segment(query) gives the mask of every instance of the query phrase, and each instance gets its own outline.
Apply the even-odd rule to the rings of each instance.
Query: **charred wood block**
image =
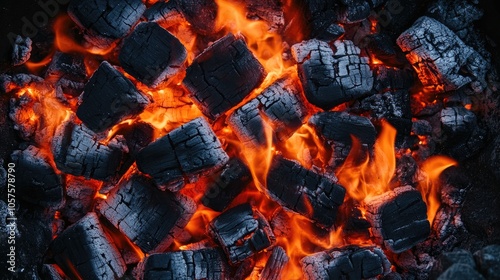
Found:
[[[325,110],[328,110],[343,103],[360,97],[371,90],[373,85],[373,75],[368,63],[368,58],[360,56],[360,49],[355,46],[352,41],[337,41],[334,43],[335,47],[335,51],[325,42],[313,39],[292,46],[292,54],[295,60],[298,64],[298,72],[307,100],[312,104]]]
[[[363,0],[355,0],[353,1],[349,1],[348,0],[349,4],[339,9],[338,14],[338,22],[345,24],[349,24],[356,23],[362,21],[367,18],[370,14],[370,6],[368,2]]]
[[[228,124],[243,145],[253,147],[266,146],[267,144],[266,132],[271,131],[270,125],[264,121],[264,119],[259,108],[261,104],[258,99],[253,99],[233,112],[228,119]]]
[[[81,99],[82,101],[77,110],[77,115],[87,127],[96,132],[102,132],[123,120],[134,116],[140,113],[149,104],[149,100],[139,92],[133,83],[106,61],[104,61],[94,73],[85,86]]]
[[[305,168],[293,161],[288,160],[280,156],[275,156],[272,162],[267,178],[267,192],[272,199],[276,201],[281,205],[295,212],[299,213],[312,220],[322,227],[330,228],[334,223],[338,208],[343,202],[345,194],[345,189],[328,178]]]
[[[461,107],[449,107],[441,110],[441,123],[444,130],[448,133],[450,137],[462,137],[460,138],[468,137],[473,131],[476,127],[477,121],[475,114],[465,108]]]
[[[485,278],[477,271],[472,267],[468,265],[457,263],[459,264],[454,264],[438,277],[437,280],[447,280],[462,279],[479,280],[483,280],[487,279]],[[493,279],[495,278],[490,278]]]
[[[148,145],[153,141],[154,133],[154,128],[150,124],[143,122],[137,122],[137,121],[130,124],[125,124],[120,126],[116,131],[115,135],[122,135],[126,142],[126,145],[131,156],[134,157],[138,154],[139,151]]]
[[[89,129],[83,125],[76,125],[71,120],[59,126],[52,141],[52,151],[57,168],[63,172],[77,176],[83,176],[87,178],[91,178],[105,181],[112,177],[119,169],[123,158],[123,150],[117,147],[111,145],[107,146],[100,143],[95,139],[96,135]]]
[[[229,268],[223,255],[218,249],[206,248],[208,249],[190,250],[150,255],[138,266],[143,270],[139,272],[139,278],[145,280],[150,280],[163,279],[167,280],[184,279],[195,279],[218,280],[229,279]]]
[[[469,83],[474,80],[484,81],[484,71],[479,68],[471,67],[475,64],[470,61],[480,57],[473,49],[468,46],[447,27],[435,20],[424,16],[417,20],[412,27],[401,34],[397,40],[398,45],[406,54],[408,60],[416,70],[419,78],[426,90],[433,92],[443,92],[457,89]]]
[[[97,190],[96,186],[90,182],[85,180],[79,179],[75,177],[70,179],[66,184],[66,202],[63,208],[60,210],[61,216],[71,223],[75,223],[89,212],[92,208],[93,203]]]
[[[434,2],[429,6],[428,11],[429,16],[439,21],[445,25],[456,33],[463,39],[465,38],[459,35],[466,34],[461,32],[470,27],[474,23],[472,22],[479,20],[483,16],[483,12],[479,7],[466,0],[453,1],[439,0]]]
[[[97,217],[94,213],[89,213],[76,223],[69,227],[53,241],[51,249],[54,255],[54,259],[68,277],[72,279],[116,279],[123,276],[127,268],[112,239],[107,236]]]
[[[230,34],[218,40],[199,55],[187,69],[186,77],[183,82],[184,86],[190,91],[192,98],[197,104],[204,115],[212,119],[215,119],[239,103],[256,87],[263,81],[266,75],[265,71],[261,64],[251,53],[242,37]]]
[[[399,91],[387,92],[380,94],[375,94],[361,100],[359,105],[361,110],[370,112],[371,116],[379,119],[384,118],[393,117],[411,119],[412,116],[411,111],[411,105],[410,93],[406,90],[397,90]]]
[[[181,68],[186,60],[187,54],[186,50],[177,38],[154,22],[140,23],[128,37],[124,41],[119,55],[119,59],[122,67],[130,74],[143,83],[151,87],[155,87],[163,81],[175,75]]]
[[[345,29],[340,25],[335,23],[333,24],[332,24],[324,31],[317,36],[318,39],[323,40],[330,41],[334,41],[341,37],[345,33]]]
[[[436,278],[450,267],[455,264],[461,264],[468,265],[475,269],[476,268],[476,264],[473,257],[472,253],[466,250],[462,249],[458,249],[451,252],[445,252],[441,254],[434,264],[431,271],[430,276]]]
[[[241,204],[226,211],[211,221],[208,227],[208,232],[212,238],[216,240],[223,248],[231,264],[236,264],[257,253],[269,247],[275,243],[275,237],[267,221],[261,213],[257,210],[252,208],[251,204]]]
[[[400,69],[383,65],[377,65],[374,70],[374,80],[373,91],[377,93],[383,93],[388,91],[407,90],[413,86],[414,82],[414,78],[411,70],[407,69]]]
[[[278,32],[282,31],[285,25],[285,19],[283,9],[283,5],[282,1],[272,0],[253,1],[251,0],[237,0],[238,2],[242,2],[245,4],[246,12],[247,12],[246,17],[249,19],[257,20],[261,20],[265,21],[268,25],[270,31],[279,33]]]
[[[182,188],[187,181],[191,182],[196,180],[200,174],[207,173],[224,165],[229,159],[220,142],[205,119],[200,117],[172,131],[166,135],[152,143],[138,153],[136,161],[138,167],[141,172],[151,175],[160,187],[164,186],[173,191],[177,191]]]
[[[23,38],[22,36],[18,35],[17,35],[14,41],[13,48],[12,56],[11,57],[12,61],[12,65],[15,66],[21,65],[28,61],[29,60],[31,56],[32,46],[32,41],[29,37]]]
[[[143,17],[149,22],[156,22],[160,24],[165,27],[169,27],[179,23],[185,20],[181,13],[176,1],[166,1],[168,2],[159,1],[154,4],[150,7],[144,12]]]
[[[351,115],[344,112],[324,112],[313,115],[309,120],[309,124],[315,129],[316,133],[328,141],[333,141],[351,145],[351,135],[355,137],[363,143],[372,146],[375,142],[377,133],[373,125],[368,118],[354,115]]]
[[[391,252],[400,253],[411,248],[427,238],[430,233],[430,225],[427,219],[427,208],[419,191],[410,186],[405,186],[372,198],[365,200],[367,211],[366,216],[372,225],[372,231],[377,241],[384,244]]]
[[[175,194],[169,191],[159,191],[151,180],[137,175],[132,175],[132,177],[119,184],[120,185],[109,193],[107,199],[100,202],[98,206],[99,212],[134,243],[147,253],[154,253],[163,251],[171,244],[178,233],[188,222],[196,209],[195,203],[189,198],[180,194]]]
[[[108,46],[115,40],[125,36],[140,18],[146,7],[140,0],[106,0],[102,1],[84,0],[72,0],[68,7],[68,14],[78,26],[84,30],[85,39],[97,47],[104,48]]]
[[[216,19],[218,11],[218,7],[216,1],[212,0],[176,0],[178,6],[185,19],[189,22],[194,30],[198,33],[202,35],[208,35],[212,34],[216,32]]]
[[[285,251],[282,247],[278,246],[274,247],[270,256],[266,262],[266,264],[259,278],[259,279],[264,280],[277,280],[281,279],[281,274],[284,266],[288,263],[289,259]]]
[[[381,32],[381,33],[372,34],[363,39],[363,43],[366,43],[366,50],[370,55],[383,62],[383,65],[378,65],[376,66],[389,69],[400,70],[392,67],[404,67],[407,62],[404,56],[404,54],[400,49],[395,47],[394,40],[386,33]]]
[[[313,38],[322,33],[334,22],[337,20],[336,5],[335,1],[321,0],[301,0],[298,1],[300,10],[303,14],[303,19],[306,24],[307,22],[307,32],[310,38]]]
[[[223,167],[224,168],[206,181],[207,189],[201,201],[204,205],[216,211],[222,212],[232,201],[235,197],[243,191],[247,184],[251,182],[252,178],[250,171],[246,165],[238,158],[233,158]]]
[[[83,56],[79,55],[69,54],[60,52],[56,52],[52,58],[52,60],[46,72],[45,77],[49,80],[56,81],[64,78],[71,81],[83,83],[87,77]]]
[[[316,280],[343,279],[370,279],[389,274],[391,265],[381,248],[377,247],[362,247],[350,246],[342,248],[329,250],[313,254],[306,257],[301,260],[302,266],[306,279]]]
[[[16,178],[15,176],[16,195],[20,198],[31,203],[45,207],[50,207],[56,209],[62,205],[63,201],[63,186],[60,177],[49,163],[45,155],[37,147],[30,146],[23,151],[19,150],[14,151],[11,156],[11,160],[16,166]]]

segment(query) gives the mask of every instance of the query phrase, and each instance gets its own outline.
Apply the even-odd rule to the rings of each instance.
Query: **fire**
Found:
[[[435,217],[436,213],[440,206],[440,182],[439,177],[442,172],[448,168],[452,166],[457,166],[457,162],[450,158],[443,156],[434,156],[429,158],[421,164],[421,169],[425,176],[424,180],[420,183],[418,187],[420,191],[427,206],[427,214],[429,222],[432,224]]]
[[[297,130],[284,144],[283,153],[288,158],[298,160],[301,165],[310,169],[313,166],[324,166],[328,161],[327,157],[330,153],[325,147],[323,143],[315,133],[312,127],[306,124]]]

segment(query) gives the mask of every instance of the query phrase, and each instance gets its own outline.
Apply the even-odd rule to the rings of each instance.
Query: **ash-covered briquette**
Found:
[[[130,178],[122,182],[114,189],[109,193],[107,199],[100,201],[97,207],[99,212],[134,243],[145,252],[150,253],[154,253],[161,252],[169,247],[176,236],[188,222],[196,210],[196,206],[193,200],[181,194],[175,194],[169,191],[160,191],[155,185],[153,181],[145,177],[138,175],[132,175]]]
[[[146,7],[141,0],[105,0],[101,1],[89,0],[71,0],[68,9],[68,14],[73,20],[83,31],[84,38],[95,47],[103,49],[107,48],[116,40],[125,36],[137,22],[140,18]]]
[[[12,153],[11,158],[16,167],[15,181],[16,191],[16,196],[25,201],[44,207],[49,207],[57,210],[62,204],[64,199],[63,194],[63,187],[61,178],[55,171],[44,154],[36,146],[30,146],[23,150],[17,150]]]
[[[235,157],[230,159],[226,165],[218,172],[211,176],[206,180],[200,181],[207,186],[205,193],[201,200],[204,205],[216,211],[222,212],[227,207],[228,207],[235,197],[240,194],[243,190],[252,180],[251,173],[249,169],[240,159]]]
[[[137,166],[141,172],[151,175],[160,188],[167,188],[172,191],[178,191],[188,182],[196,181],[199,175],[203,173],[207,173],[224,165],[229,159],[220,142],[208,123],[201,116],[173,130],[166,135],[152,143],[138,153],[136,159]]]
[[[208,227],[208,234],[221,245],[231,264],[236,264],[275,244],[276,239],[268,222],[262,214],[258,210],[253,208],[250,204],[246,203],[234,207],[226,211],[211,221]]]
[[[61,269],[56,265],[58,264],[43,264],[42,269],[41,267],[39,275],[41,279],[60,280],[64,280],[61,275],[60,275],[58,270]]]
[[[303,167],[297,163],[279,156],[274,156],[270,169],[267,176],[267,186],[266,191],[270,197],[284,207],[300,214],[310,219],[322,227],[329,228],[334,224],[338,208],[343,202],[346,190],[331,179],[314,172]]]
[[[23,64],[29,60],[31,56],[32,46],[32,40],[28,37],[23,37],[19,35],[17,35],[14,41],[12,55],[11,57],[13,66],[18,66]]]
[[[81,96],[81,103],[78,108],[76,113],[79,119],[89,128],[95,132],[102,132],[112,127],[124,119],[132,117],[142,112],[149,103],[149,101],[135,86],[132,82],[106,61],[103,61],[87,83]]]
[[[468,34],[468,29],[473,26],[473,22],[479,20],[483,15],[483,11],[476,5],[470,1],[464,0],[453,1],[443,0],[438,0],[429,5],[427,12],[429,16],[437,20],[445,25],[457,34],[463,40]]]
[[[419,78],[426,90],[433,92],[441,92],[455,90],[473,81],[484,83],[487,69],[487,63],[478,53],[468,46],[454,33],[444,25],[434,19],[425,16],[418,19],[413,26],[404,32],[398,37],[397,42],[399,46],[406,54],[408,60],[416,70]]]
[[[117,279],[123,276],[127,268],[113,240],[105,232],[98,218],[95,213],[91,212],[74,224],[69,227],[53,241],[51,248],[55,261],[62,269],[67,277],[74,279]]]
[[[137,275],[139,279],[148,280],[154,280],[161,279],[165,280],[188,279],[195,279],[218,280],[230,279],[230,270],[222,253],[217,249],[211,248],[196,250],[187,250],[175,252],[171,252],[148,255],[138,266],[138,271]]]
[[[297,63],[298,71],[307,100],[312,104],[322,109],[327,110],[348,101],[354,100],[371,91],[373,84],[373,75],[368,63],[368,58],[360,56],[360,49],[354,45],[352,41],[347,40],[334,42],[335,51],[324,41],[314,39],[296,44],[292,46],[292,55]]]
[[[66,187],[66,200],[64,206],[60,209],[61,217],[71,223],[75,223],[93,209],[92,207],[97,190],[96,186],[84,179],[75,177],[67,180]]]
[[[477,120],[475,114],[471,111],[463,107],[448,107],[441,110],[441,123],[444,130],[448,133],[450,137],[454,137],[467,136],[474,130],[477,125]]]
[[[426,239],[430,233],[430,225],[427,219],[427,207],[423,200],[419,191],[410,186],[406,186],[397,188],[378,196],[365,200],[366,208],[366,217],[372,226],[372,231],[379,244],[383,244],[390,250],[395,253],[400,253],[411,248]]]
[[[306,279],[313,280],[355,279],[370,279],[379,277],[389,273],[391,265],[381,248],[377,247],[365,247],[350,246],[341,248],[329,250],[313,254],[305,257],[301,260],[302,266]]]
[[[242,36],[238,35],[229,34],[215,42],[194,59],[193,63],[187,68],[186,76],[182,83],[189,91],[193,100],[198,106],[204,115],[211,119],[215,119],[239,103],[255,88],[260,85],[266,75],[264,68],[248,48]]]
[[[241,142],[255,147],[271,144],[266,142],[266,132],[272,133],[273,138],[283,142],[287,140],[303,123],[307,113],[305,102],[291,80],[285,79],[280,79],[264,90],[261,94],[233,112],[228,119],[228,123]]]
[[[119,57],[120,63],[124,70],[141,82],[151,87],[156,87],[161,82],[169,79],[181,70],[187,57],[187,52],[185,48],[177,38],[154,22],[140,23],[128,37],[123,40],[123,45],[120,51]]]
[[[273,247],[273,249],[271,254],[267,260],[263,270],[260,275],[259,280],[278,280],[282,279],[281,274],[286,264],[288,263],[289,259],[284,249],[279,246]]]
[[[51,144],[51,148],[57,168],[63,172],[73,175],[105,181],[114,176],[119,169],[123,159],[124,149],[120,144],[115,141],[111,141],[108,145],[101,144],[96,139],[96,134],[94,133],[84,125],[77,125],[71,119],[58,127]]]

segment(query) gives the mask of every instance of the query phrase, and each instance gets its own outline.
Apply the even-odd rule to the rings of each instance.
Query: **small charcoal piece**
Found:
[[[410,93],[406,90],[399,90],[395,91],[387,92],[380,94],[375,94],[367,97],[361,100],[359,104],[359,108],[370,113],[371,116],[379,119],[391,117],[411,119],[411,104]]]
[[[201,201],[204,205],[216,211],[222,212],[233,200],[237,195],[241,193],[246,186],[251,182],[252,178],[250,171],[246,165],[238,158],[231,158],[228,162],[222,169],[207,180],[202,183],[208,186]]]
[[[324,31],[317,36],[317,39],[329,41],[334,41],[341,37],[345,33],[345,29],[341,25],[333,23]]]
[[[496,279],[500,278],[500,245],[496,244],[492,244],[494,245],[489,245],[474,253],[475,260],[478,265],[478,270],[488,279]]]
[[[151,22],[147,23],[140,23],[128,37],[124,39],[122,47],[120,51],[119,58],[122,68],[138,80],[151,87],[155,87],[163,81],[168,79],[176,74],[182,68],[187,56],[186,50],[179,40],[166,30],[159,26],[157,23]]]
[[[266,262],[266,264],[260,275],[259,280],[277,280],[281,279],[281,274],[285,265],[288,263],[289,259],[285,251],[282,247],[278,246],[274,247],[270,256]]]
[[[29,60],[31,56],[32,46],[32,41],[29,37],[23,38],[22,36],[18,35],[17,35],[14,41],[13,47],[12,58],[11,56],[12,61],[12,65],[15,66],[21,65],[23,64]]]
[[[123,260],[112,239],[104,231],[95,213],[91,212],[74,224],[69,227],[53,241],[51,248],[55,261],[69,278],[74,279],[116,279],[123,276],[127,268]]]
[[[73,177],[67,180],[66,185],[66,201],[64,207],[60,209],[61,217],[65,219],[71,223],[74,223],[80,219],[92,209],[93,202],[97,191],[97,187],[91,182],[87,180],[81,179],[77,177]]]
[[[229,279],[229,268],[223,255],[218,249],[207,248],[198,250],[188,250],[149,255],[138,265],[139,269],[138,278],[145,280],[152,280],[163,279],[167,280],[184,279],[195,279],[218,280]]]
[[[371,91],[373,84],[373,75],[368,63],[368,58],[360,56],[360,49],[351,41],[346,40],[342,41],[334,41],[335,51],[324,41],[314,39],[296,44],[292,46],[292,54],[295,60],[298,64],[298,72],[307,100],[312,104],[325,110],[328,110],[345,102],[353,100]]]
[[[57,130],[52,142],[52,151],[57,168],[63,172],[77,176],[82,176],[105,181],[112,177],[120,168],[123,157],[123,149],[117,145],[103,145],[96,140],[96,135],[84,125],[75,125],[71,119],[61,125]]]
[[[54,168],[50,165],[48,160],[41,150],[33,146],[30,146],[23,150],[17,150],[12,153],[11,158],[16,167],[15,181],[16,191],[16,196],[31,203],[45,207],[49,207],[57,210],[63,203],[63,187],[60,176],[56,174]]]
[[[335,1],[313,0],[296,1],[299,2],[299,7],[297,7],[301,13],[302,18],[301,21],[307,24],[305,34],[307,38],[313,38],[321,34],[333,23],[337,21],[336,5]]]
[[[171,244],[178,233],[187,223],[196,210],[196,204],[189,198],[180,194],[175,194],[169,191],[161,191],[157,188],[152,180],[138,175],[133,175],[128,179],[123,181],[114,189],[109,193],[107,199],[99,202],[98,207],[99,212],[134,243],[147,253],[154,253],[163,251]]]
[[[370,14],[370,6],[368,2],[364,0],[353,0],[349,1],[343,1],[345,2],[349,2],[348,4],[340,9],[338,13],[338,18],[337,16],[339,22],[345,24],[350,24],[359,22],[365,20]]]
[[[475,114],[473,112],[462,107],[449,107],[441,110],[441,123],[444,130],[446,132],[451,136],[449,137],[468,136],[476,128],[477,122]]]
[[[399,46],[406,54],[408,60],[417,72],[419,78],[425,89],[431,92],[441,92],[455,90],[469,83],[474,80],[484,81],[486,70],[485,68],[487,63],[473,49],[469,47],[447,27],[435,20],[425,16],[418,19],[413,26],[404,32],[398,37],[397,42]]]
[[[389,69],[393,69],[397,71],[401,71],[402,70],[393,67],[404,67],[407,63],[404,54],[400,49],[395,47],[394,41],[387,33],[382,32],[373,34],[368,35],[362,42],[366,44],[366,50],[370,56],[379,60],[384,64],[379,64],[371,65],[376,68],[380,67]],[[413,77],[411,77],[411,82],[413,82]]]
[[[267,221],[261,213],[257,210],[252,208],[250,204],[246,203],[234,207],[226,211],[211,221],[208,227],[208,232],[212,238],[216,240],[222,247],[231,264],[236,264],[273,245],[276,239]]]
[[[212,0],[175,0],[181,12],[184,17],[191,25],[194,31],[202,35],[208,35],[213,34],[218,31],[216,28],[216,19],[218,11],[218,7],[216,1]]]
[[[272,130],[274,137],[278,140],[284,142],[302,125],[307,114],[307,110],[304,104],[305,102],[291,80],[284,79],[280,79],[264,90],[261,94],[233,112],[228,119],[228,123],[241,142],[255,147],[266,145],[266,131]]]
[[[141,0],[106,0],[102,1],[84,0],[71,0],[68,9],[68,14],[79,27],[83,29],[85,39],[94,46],[100,48],[107,48],[116,40],[125,36],[140,18],[146,7]]]
[[[263,67],[248,48],[243,38],[239,35],[229,34],[215,42],[198,56],[194,60],[192,64],[187,68],[186,76],[182,84],[188,89],[193,99],[205,116],[211,119],[215,119],[239,103],[256,87],[263,81],[266,75],[265,71]]]
[[[463,39],[467,36],[467,29],[473,25],[473,22],[479,20],[483,15],[483,11],[476,5],[466,0],[452,1],[442,0],[438,0],[429,5],[428,12],[429,16],[441,22]]]
[[[468,265],[457,263],[459,264],[454,264],[451,266],[443,273],[436,279],[439,280],[453,280],[458,279],[479,280],[483,280],[487,279],[485,278],[477,271],[472,267]],[[489,279],[493,279],[495,278],[491,278]]]
[[[246,15],[247,19],[258,20],[262,20],[266,22],[269,27],[269,31],[278,33],[278,32],[282,31],[285,25],[285,21],[283,9],[283,1],[269,0],[254,1],[252,0],[238,0],[235,2],[241,2],[245,5]]]
[[[363,247],[349,246],[343,248],[333,249],[313,254],[306,257],[301,260],[302,266],[306,279],[313,280],[354,279],[370,279],[389,274],[391,265],[381,248],[377,247]]]
[[[270,197],[284,207],[300,214],[312,220],[322,227],[329,228],[334,224],[338,208],[343,202],[345,194],[345,189],[328,178],[305,168],[293,161],[288,160],[280,156],[275,156],[273,160],[267,176],[267,192]]]
[[[471,266],[475,270],[476,266],[472,253],[466,250],[462,249],[458,249],[451,252],[445,252],[440,255],[435,262],[430,274],[431,277],[436,278],[450,267],[455,264],[462,264]]]
[[[207,173],[224,165],[229,159],[220,142],[204,118],[199,117],[173,130],[166,135],[152,143],[138,153],[136,160],[137,166],[141,172],[151,175],[155,181],[161,188],[165,187],[173,191],[178,191],[188,182],[195,182],[201,173]]]
[[[53,56],[50,64],[46,72],[45,76],[47,80],[53,81],[57,81],[63,78],[76,82],[84,83],[87,75],[83,56],[74,54],[63,53],[61,52],[56,52]]]
[[[427,208],[419,191],[410,186],[406,186],[397,188],[383,194],[369,199],[365,202],[367,211],[366,216],[367,220],[371,223],[374,236],[380,244],[384,243],[386,247],[393,252],[400,253],[411,248],[427,238],[430,233],[430,225],[427,219]]]
[[[409,69],[399,69],[394,67],[390,67],[383,65],[378,65],[374,67],[374,80],[373,91],[376,93],[384,93],[390,91],[407,90],[412,87],[414,83],[414,79],[413,72]]]
[[[87,127],[96,132],[102,132],[123,120],[134,116],[140,113],[149,104],[149,100],[140,92],[136,88],[133,83],[106,61],[103,61],[95,72],[85,86],[84,91],[81,97],[82,102],[77,110],[77,115]]]
[[[144,12],[143,17],[149,22],[155,22],[159,23],[163,27],[167,28],[180,23],[185,20],[178,6],[177,1],[173,0],[168,1],[159,1],[154,4],[150,7]]]

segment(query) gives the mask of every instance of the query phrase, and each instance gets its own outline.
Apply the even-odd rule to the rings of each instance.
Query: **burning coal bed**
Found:
[[[462,221],[462,206],[469,189],[455,180],[444,180],[440,173],[457,173],[457,166],[478,154],[487,145],[491,131],[479,122],[480,101],[495,95],[498,82],[491,55],[472,24],[483,15],[474,1],[366,0],[259,0],[181,0],[159,1],[123,0],[74,0],[52,23],[53,45],[48,48],[35,44],[30,38],[18,36],[14,41],[11,69],[0,76],[2,94],[10,96],[9,116],[20,140],[1,170],[3,196],[16,199],[0,200],[2,255],[11,256],[1,277],[28,279],[500,279],[500,246],[485,241],[475,252],[459,248],[469,234]],[[492,153],[492,170],[498,173],[499,144]],[[48,57],[35,63],[32,57],[43,48]],[[14,258],[6,241],[15,239]]]

